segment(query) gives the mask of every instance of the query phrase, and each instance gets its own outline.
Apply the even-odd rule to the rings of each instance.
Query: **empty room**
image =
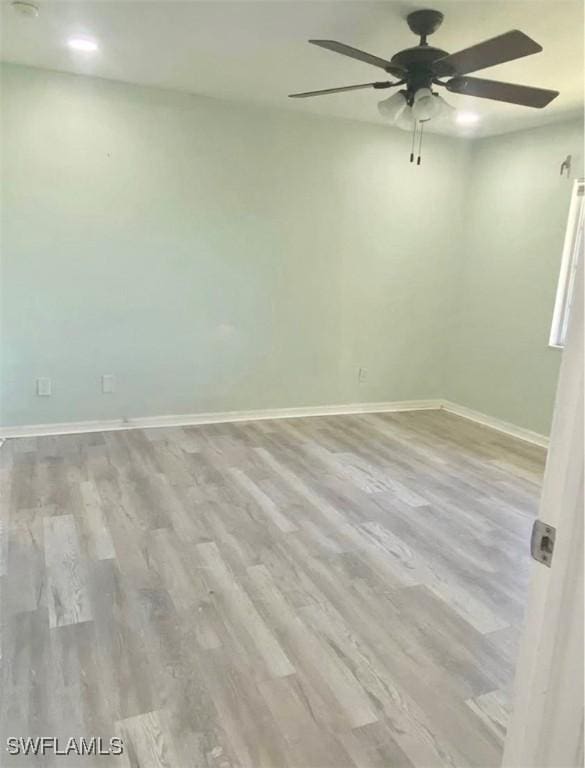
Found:
[[[0,9],[0,767],[225,768],[562,768],[583,765],[583,422],[584,20],[581,0],[449,0],[430,6],[394,1],[3,0]]]

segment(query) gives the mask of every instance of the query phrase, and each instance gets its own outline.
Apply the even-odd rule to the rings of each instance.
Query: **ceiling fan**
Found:
[[[543,48],[520,30],[513,30],[452,54],[428,44],[427,37],[438,29],[444,18],[441,12],[434,10],[417,10],[407,15],[406,20],[411,31],[421,39],[418,45],[398,52],[387,60],[333,40],[309,40],[310,43],[377,67],[398,79],[394,81],[382,81],[300,93],[290,94],[290,98],[302,98],[367,88],[382,89],[404,86],[399,92],[379,103],[380,112],[399,126],[416,132],[417,122],[422,127],[428,120],[442,116],[453,108],[433,90],[433,86],[443,87],[450,92],[542,109],[558,95],[556,91],[467,76],[473,72],[540,52]]]

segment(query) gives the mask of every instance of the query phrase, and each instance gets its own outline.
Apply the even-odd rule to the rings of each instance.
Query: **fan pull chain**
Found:
[[[416,140],[416,124],[417,126],[416,120],[413,124],[412,137],[411,149],[410,158],[410,162],[413,163],[414,161],[414,151]]]
[[[417,165],[421,165],[421,152],[422,148],[423,134],[424,122],[421,122],[420,125],[419,143],[418,150]]]

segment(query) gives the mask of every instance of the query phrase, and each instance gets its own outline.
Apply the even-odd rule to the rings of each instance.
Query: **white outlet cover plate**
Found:
[[[37,380],[37,396],[51,396],[52,392],[52,383],[50,377],[38,377]]]
[[[102,377],[102,393],[113,393],[115,390],[115,378],[114,374],[104,374]]]

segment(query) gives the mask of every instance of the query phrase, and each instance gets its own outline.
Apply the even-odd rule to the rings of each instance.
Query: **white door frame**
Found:
[[[517,667],[512,715],[504,750],[503,764],[504,768],[561,768],[583,766],[583,665],[584,579],[583,567],[584,537],[583,519],[584,411],[583,255],[581,254],[576,276],[575,291],[566,344],[562,360],[539,514],[539,519],[557,528],[551,568],[534,561],[526,618]]]

